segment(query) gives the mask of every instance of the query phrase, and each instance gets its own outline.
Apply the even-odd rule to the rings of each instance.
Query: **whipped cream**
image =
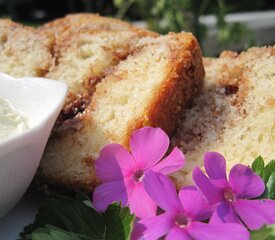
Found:
[[[0,140],[2,140],[8,137],[16,135],[24,131],[29,128],[28,125],[27,120],[27,116],[26,116],[18,111],[10,102],[3,98],[0,98]]]

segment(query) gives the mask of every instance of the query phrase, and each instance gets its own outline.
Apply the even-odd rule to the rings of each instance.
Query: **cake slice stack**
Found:
[[[69,189],[89,191],[98,184],[94,170],[94,162],[100,151],[106,144],[115,142],[128,147],[130,134],[136,129],[145,126],[161,127],[171,136],[176,133],[173,137],[173,145],[181,148],[186,156],[186,165],[182,170],[172,176],[178,186],[192,183],[192,167],[203,165],[203,156],[206,151],[218,151],[226,157],[228,171],[236,162],[248,165],[261,154],[267,162],[274,158],[275,146],[275,47],[253,48],[239,54],[232,52],[225,52],[218,58],[204,59],[206,75],[204,80],[204,71],[199,45],[191,33],[171,33],[164,36],[136,27],[124,22],[91,14],[76,14],[67,16],[44,25],[37,29],[26,27],[8,20],[0,20],[0,71],[15,76],[41,76],[66,82],[70,88],[66,102],[53,130],[44,154],[37,176],[41,183]]]

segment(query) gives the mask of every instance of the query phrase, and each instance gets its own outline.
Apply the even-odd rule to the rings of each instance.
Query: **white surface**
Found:
[[[35,215],[37,212],[39,204],[41,200],[38,195],[34,192],[28,192],[21,200],[12,211],[0,219],[0,239],[3,240],[14,240],[19,239],[19,233],[22,232],[23,228],[33,222]]]
[[[263,11],[247,12],[235,13],[227,14],[225,17],[225,21],[228,23],[234,23],[238,22],[246,25],[249,29],[254,30],[263,29],[261,28],[275,27],[275,12],[274,10],[272,11]],[[205,24],[209,30],[216,29],[217,20],[216,16],[212,15],[204,15],[199,18],[200,23]]]
[[[275,43],[275,12],[273,9],[272,11],[250,12],[235,13],[227,14],[225,17],[225,21],[230,24],[236,23],[240,23],[247,27],[251,34],[252,34],[252,38],[256,46],[270,45]],[[207,34],[206,38],[202,42],[202,47],[204,51],[204,54],[214,55],[219,53],[223,49],[218,43],[217,37],[218,33],[217,24],[217,19],[215,15],[211,15],[200,16],[199,21],[200,23],[205,25],[207,29]],[[245,35],[240,42],[236,43],[232,43],[224,48],[228,49],[235,50],[239,51],[246,48],[247,40]]]
[[[17,135],[9,137],[0,141],[0,217],[10,210],[21,198],[31,182],[34,176],[38,166],[48,138],[54,123],[63,105],[64,100],[66,96],[67,87],[64,83],[46,79],[29,77],[18,79],[13,78],[7,75],[0,73],[0,97],[6,99],[17,109],[21,112],[26,113],[29,117],[28,123],[30,128]]]
[[[275,13],[274,9],[269,11],[232,13],[225,16],[225,21],[230,24],[239,22],[247,27],[251,31],[252,35],[254,41],[256,46],[261,46],[266,45],[275,44]],[[214,55],[219,54],[222,49],[219,45],[217,37],[218,33],[217,24],[217,19],[215,15],[204,15],[199,18],[199,23],[205,25],[207,30],[206,35],[201,44],[204,51],[204,55]],[[228,46],[226,46],[226,49],[237,50],[243,50],[248,40],[244,39],[237,43],[232,43]],[[138,21],[133,23],[139,27],[148,28],[147,23],[143,21]]]

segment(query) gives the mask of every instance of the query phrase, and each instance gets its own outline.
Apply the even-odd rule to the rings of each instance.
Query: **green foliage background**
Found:
[[[225,20],[225,15],[230,12],[235,11],[239,11],[247,6],[251,9],[256,9],[261,7],[263,1],[256,1],[254,4],[253,1],[243,1],[241,5],[238,3],[234,3],[229,4],[224,0],[217,0],[213,1],[207,0],[113,0],[114,4],[118,9],[116,17],[121,18],[127,18],[127,15],[138,16],[142,19],[146,20],[149,28],[154,31],[164,34],[173,31],[173,32],[188,31],[193,32],[200,42],[206,37],[206,28],[204,24],[199,22],[199,16],[207,14],[213,14],[217,17],[218,39],[218,43],[225,48],[231,43],[238,43],[244,39],[246,43],[244,47],[250,47],[253,43],[253,35],[243,24],[237,23],[227,23]]]

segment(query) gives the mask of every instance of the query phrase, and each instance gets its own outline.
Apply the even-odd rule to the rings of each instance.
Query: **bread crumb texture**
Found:
[[[14,77],[35,76],[39,77],[44,75],[51,67],[53,63],[53,58],[52,54],[54,43],[54,36],[49,33],[43,33],[39,34],[33,28],[24,26],[5,19],[0,19],[0,71],[14,76]]]
[[[135,32],[123,31],[118,32],[112,31],[89,31],[89,29],[82,29],[69,36],[63,34],[64,38],[58,40],[55,47],[56,64],[55,65],[46,76],[47,78],[56,79],[66,82],[70,88],[71,93],[85,95],[92,93],[97,82],[106,75],[108,69],[118,64],[120,60],[125,59],[131,52],[135,43],[141,36]]]
[[[173,140],[173,145],[179,145],[181,149],[186,155],[187,162],[183,170],[177,173],[172,176],[178,186],[192,183],[192,169],[196,166],[203,167],[203,156],[206,151],[216,151],[224,155],[227,161],[227,170],[229,171],[234,164],[239,163],[246,165],[250,165],[255,158],[260,155],[265,159],[266,163],[274,157],[275,149],[275,47],[263,47],[261,48],[252,48],[247,51],[240,54],[229,52],[225,52],[221,54],[220,58],[214,59],[204,59],[204,62],[206,74],[203,94],[195,100],[193,107],[184,111],[185,116],[181,123],[177,133]]]

